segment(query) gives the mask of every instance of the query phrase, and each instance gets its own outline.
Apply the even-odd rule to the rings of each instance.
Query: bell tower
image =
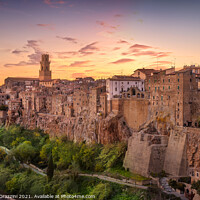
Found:
[[[42,57],[42,59],[40,63],[41,67],[40,65],[39,78],[39,80],[42,81],[50,81],[51,79],[50,63],[49,59],[49,55],[47,54],[43,54]]]

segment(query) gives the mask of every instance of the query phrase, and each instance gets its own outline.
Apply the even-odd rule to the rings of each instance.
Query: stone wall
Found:
[[[123,106],[123,114],[126,121],[129,127],[136,131],[137,130],[138,130],[140,126],[144,124],[148,119],[149,115],[148,111],[149,105],[148,100],[144,99],[141,99],[132,98],[128,99],[124,99]]]
[[[172,175],[177,176],[187,176],[188,163],[187,162],[186,148],[187,130],[186,128],[177,128],[176,126],[175,130],[171,130],[168,145],[166,152],[165,160],[164,165],[164,171]]]
[[[151,172],[158,173],[162,171],[164,162],[166,146],[167,146],[167,136],[163,136],[147,134],[144,134],[140,132],[136,132],[129,138],[128,143],[128,148],[124,161],[124,167],[132,172],[140,174],[144,176],[148,176]]]

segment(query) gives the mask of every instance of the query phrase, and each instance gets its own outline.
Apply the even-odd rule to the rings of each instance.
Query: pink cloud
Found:
[[[120,59],[116,61],[110,63],[115,64],[121,64],[129,62],[132,62],[136,60],[133,59],[126,58],[124,59]]]
[[[97,19],[96,23],[101,26],[104,27],[113,29],[117,29],[119,27],[117,26],[110,25],[106,23],[103,21],[98,21]]]
[[[57,38],[62,39],[69,42],[76,44],[77,44],[77,39],[70,37],[66,37],[56,36]]]
[[[145,45],[137,44],[133,44],[135,45],[130,46],[130,49],[146,49],[153,48],[153,47]]]
[[[172,64],[172,62],[168,61],[158,61],[153,63],[158,64],[156,63],[160,64]]]
[[[119,18],[124,16],[120,14],[115,14],[114,17]]]
[[[100,49],[95,45],[99,42],[95,42],[91,43],[83,47],[79,50],[79,54],[80,53],[83,55],[89,55],[94,53],[94,51],[99,51]]]
[[[141,51],[133,53],[134,56],[149,56],[161,58],[159,57],[165,57],[170,56],[168,55],[172,52],[162,52],[148,51]]]
[[[53,25],[49,24],[35,24],[39,27],[44,28],[52,30],[54,30],[54,29]]]
[[[126,41],[124,40],[120,40],[116,43],[123,44],[130,44]]]
[[[88,67],[84,65],[87,64],[91,61],[76,61],[72,63],[68,66],[71,67]]]
[[[68,3],[66,1],[62,0],[44,0],[44,3],[48,5],[53,8],[58,8],[58,5],[62,5]]]
[[[113,48],[113,52],[114,51],[121,49],[120,47],[117,47]]]

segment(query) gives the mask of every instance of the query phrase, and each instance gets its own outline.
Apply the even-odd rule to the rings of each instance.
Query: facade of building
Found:
[[[131,86],[132,87],[137,87],[140,91],[144,91],[144,80],[141,79],[137,77],[127,76],[113,76],[113,77],[106,80],[106,86],[107,100],[111,100],[111,99],[116,97],[120,97],[122,93],[129,90]]]
[[[194,114],[199,112],[199,100],[198,84],[196,80],[195,75],[190,68],[177,71],[173,71],[163,70],[155,73],[151,76],[146,79],[146,90],[148,94],[148,98],[150,102],[152,115],[155,117],[161,112],[169,113],[171,117],[177,126],[193,126],[197,123],[195,120]]]

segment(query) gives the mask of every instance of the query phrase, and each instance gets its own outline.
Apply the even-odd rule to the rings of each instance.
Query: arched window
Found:
[[[138,93],[137,96],[137,98],[140,98],[140,93]]]
[[[135,95],[136,95],[135,89],[133,87],[132,92],[133,97]]]
[[[144,98],[144,94],[142,92],[141,97],[142,98]]]

